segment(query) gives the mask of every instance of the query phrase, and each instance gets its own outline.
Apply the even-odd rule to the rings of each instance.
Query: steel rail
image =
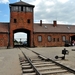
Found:
[[[66,66],[55,61],[51,59],[44,56],[45,57],[45,58],[49,59],[46,61],[51,61],[57,65],[60,66],[65,69],[74,74],[75,74],[75,70],[72,69]],[[32,50],[31,51],[33,52],[39,56],[39,55],[43,56],[43,55],[40,54]],[[41,56],[41,58],[42,58],[42,57]],[[45,60],[45,59],[44,58],[44,60]]]
[[[40,73],[32,63],[30,59],[26,56],[24,52],[20,49],[24,56],[28,61],[36,73],[38,75],[43,75],[41,74]]]

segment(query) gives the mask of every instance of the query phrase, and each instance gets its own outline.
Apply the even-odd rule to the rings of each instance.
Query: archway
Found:
[[[14,34],[14,47],[18,46],[22,47],[20,46],[24,47],[22,46],[27,46],[27,33],[22,32],[18,32]]]
[[[74,40],[75,42],[75,35],[74,35],[72,36],[71,37],[71,46]]]
[[[13,31],[14,36],[13,45],[14,47],[17,46],[23,47],[24,46],[30,47],[30,31],[26,29],[17,29]],[[17,39],[15,35],[18,34],[21,36],[17,36]],[[16,42],[18,43],[15,43]]]

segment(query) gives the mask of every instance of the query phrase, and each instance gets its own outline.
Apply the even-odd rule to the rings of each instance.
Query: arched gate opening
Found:
[[[20,47],[30,47],[30,31],[26,29],[17,29],[13,31],[14,36],[13,36],[14,40],[13,40],[13,45],[14,47],[20,46]],[[25,35],[24,36],[18,37],[15,39],[15,34],[17,34],[17,33],[23,33],[26,34],[26,36]],[[19,38],[18,40],[17,38]],[[21,37],[23,37],[21,38]],[[22,39],[23,38],[23,39]]]
[[[74,42],[75,43],[75,35],[74,35],[72,36],[71,37],[71,44],[72,46]],[[74,44],[74,45],[75,45],[75,44]]]

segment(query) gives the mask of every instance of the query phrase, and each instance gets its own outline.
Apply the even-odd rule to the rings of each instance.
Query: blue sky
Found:
[[[10,14],[9,3],[12,3],[16,1],[14,0],[0,0],[0,22],[10,22]]]

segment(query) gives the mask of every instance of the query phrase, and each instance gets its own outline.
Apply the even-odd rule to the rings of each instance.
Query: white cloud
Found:
[[[52,21],[57,19],[59,22],[57,23],[61,23],[64,24],[62,23],[67,24],[72,24],[75,20],[74,13],[75,15],[75,9],[74,11],[75,7],[75,1],[73,0],[72,1],[68,0],[34,0],[36,1],[33,0],[33,2],[30,0],[30,4],[31,2],[34,6],[35,4],[34,15],[34,20],[38,20],[39,21],[41,19],[45,19],[45,23],[46,21],[52,23],[50,22],[54,22]]]
[[[50,10],[52,9],[48,8],[45,10],[49,13],[52,11]]]
[[[5,3],[3,4],[9,3],[9,0],[0,0],[0,3]]]
[[[55,4],[53,1],[51,1],[47,0],[45,3],[46,6],[51,6]]]
[[[58,0],[59,2],[64,3],[68,2],[70,0]]]

